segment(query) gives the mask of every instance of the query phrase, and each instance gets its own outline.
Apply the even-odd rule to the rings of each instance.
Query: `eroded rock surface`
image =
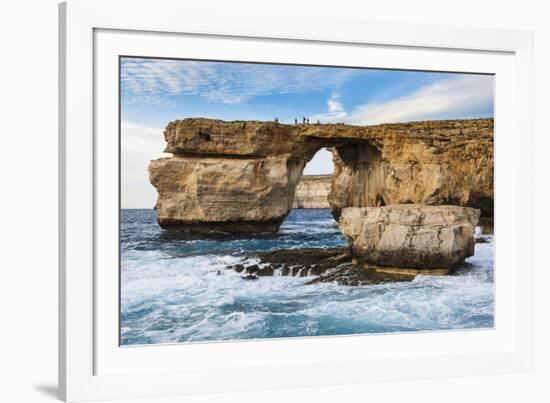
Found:
[[[307,285],[321,283],[337,283],[341,285],[355,286],[400,281],[412,281],[418,273],[411,274],[407,272],[387,273],[378,271],[373,268],[366,268],[360,265],[353,264],[348,248],[301,248],[299,249],[285,249],[259,252],[251,256],[243,258],[242,263],[226,267],[241,274],[242,278],[246,280],[257,279],[261,277],[272,276],[310,277],[305,283]]]
[[[161,227],[201,233],[223,232],[232,233],[253,233],[276,232],[292,206],[295,188],[303,168],[301,161],[294,164],[281,157],[251,158],[244,159],[201,157],[183,157],[178,155],[170,158],[163,158],[151,162],[149,166],[150,181],[158,189],[157,219]]]
[[[167,125],[164,135],[167,144],[165,152],[172,153],[173,157],[152,161],[149,167],[150,181],[158,190],[157,215],[160,226],[195,232],[223,232],[244,233],[275,232],[291,208],[304,166],[320,148],[328,147],[333,151],[335,168],[328,200],[336,219],[345,207],[363,207],[407,203],[434,205],[450,204],[480,208],[484,216],[493,216],[493,119],[434,121],[368,126],[355,126],[339,124],[286,125],[273,122],[245,121],[229,122],[198,118],[174,121]]]
[[[396,268],[397,272],[402,268],[425,269],[449,268],[463,262],[465,258],[474,255],[474,233],[480,213],[477,209],[455,206],[392,205],[383,207],[351,208],[342,209],[339,225],[350,246],[351,253],[355,261],[360,264],[372,265]]]
[[[243,274],[250,274],[260,276],[270,276],[275,275],[301,277],[311,276],[323,274],[328,270],[344,265],[351,264],[351,256],[347,248],[300,248],[298,249],[284,249],[259,252],[251,256],[244,258],[241,264],[229,266],[228,268]]]

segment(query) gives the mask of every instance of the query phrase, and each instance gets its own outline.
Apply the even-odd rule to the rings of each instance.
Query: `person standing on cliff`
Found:
[[[306,122],[306,118],[304,116],[303,118],[303,124],[307,123]]]
[[[298,122],[297,118],[294,119],[295,125],[299,124],[298,123]]]

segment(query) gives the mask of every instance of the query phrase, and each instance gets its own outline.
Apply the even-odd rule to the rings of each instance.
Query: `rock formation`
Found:
[[[340,285],[358,286],[400,281],[412,281],[416,275],[401,271],[397,273],[380,272],[376,270],[366,269],[360,265],[354,265],[348,248],[299,248],[297,249],[283,249],[257,252],[251,256],[244,256],[239,264],[226,266],[227,269],[240,273],[243,279],[252,280],[267,276],[281,276],[304,277],[309,276],[313,278],[305,282],[306,285],[322,283],[330,283],[334,282]]]
[[[308,175],[302,177],[296,188],[294,202],[292,208],[329,208],[328,195],[330,193],[332,181],[331,180],[332,175]]]
[[[383,207],[343,208],[340,218],[339,226],[350,246],[352,257],[361,264],[401,268],[434,269],[449,268],[463,262],[465,258],[474,255],[474,232],[480,213],[478,209],[454,206],[392,205]]]
[[[151,183],[159,190],[159,197],[156,205],[158,222],[164,228],[177,229],[190,232],[205,233],[225,232],[230,233],[253,233],[276,232],[293,204],[294,191],[304,165],[298,162],[294,168],[285,158],[277,157],[255,158],[191,157],[177,155],[150,162],[149,170]]]
[[[195,118],[170,122],[165,130],[166,151],[174,156],[150,162],[149,171],[151,183],[156,187],[159,197],[156,205],[158,222],[163,228],[174,228],[186,231],[253,233],[276,231],[293,205],[295,191],[305,165],[321,147],[329,147],[333,152],[335,168],[328,200],[336,219],[345,207],[364,207],[408,203],[431,205],[451,204],[479,208],[484,216],[493,216],[493,119],[432,121],[370,126],[354,126],[343,124],[284,125],[275,122],[241,121],[228,122],[217,120]]]

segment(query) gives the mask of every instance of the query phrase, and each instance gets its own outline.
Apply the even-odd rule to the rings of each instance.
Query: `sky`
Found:
[[[156,200],[156,191],[148,181],[147,168],[149,161],[167,155],[162,153],[164,147],[163,128],[172,120],[196,117],[230,120],[271,120],[278,118],[281,123],[294,123],[295,118],[309,117],[311,123],[319,121],[323,123],[336,122],[359,125],[366,125],[436,119],[453,119],[494,117],[494,87],[493,76],[468,74],[390,70],[261,64],[139,58],[121,58],[120,70],[121,108],[121,203],[123,208],[152,208]],[[332,155],[323,148],[307,165],[303,174],[323,174],[332,172]]]

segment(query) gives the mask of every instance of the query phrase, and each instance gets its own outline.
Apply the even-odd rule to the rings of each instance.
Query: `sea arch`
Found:
[[[363,207],[410,203],[430,205],[449,204],[479,208],[485,218],[493,215],[493,119],[446,120],[364,126],[341,124],[283,124],[276,122],[248,121],[227,121],[199,118],[171,121],[165,128],[166,152],[173,156],[152,161],[149,166],[149,179],[158,192],[156,207],[158,223],[166,229],[203,233],[219,232],[240,233],[276,232],[292,206],[295,191],[307,162],[322,148],[330,148],[334,157],[334,171],[328,200],[334,217],[338,220],[344,207]]]

